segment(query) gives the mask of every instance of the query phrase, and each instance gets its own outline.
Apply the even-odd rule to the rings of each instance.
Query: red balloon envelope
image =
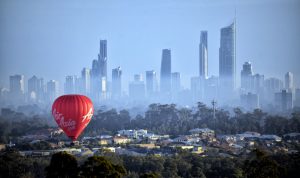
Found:
[[[52,106],[52,114],[59,127],[64,131],[67,136],[73,140],[73,141],[77,139],[78,137],[88,124],[90,121],[92,117],[94,110],[92,102],[89,98],[83,95],[64,95],[59,97],[54,101],[54,102]]]

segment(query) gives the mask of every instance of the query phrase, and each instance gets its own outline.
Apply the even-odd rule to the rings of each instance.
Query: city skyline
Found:
[[[122,86],[122,70],[120,66],[111,70],[112,81],[107,80],[107,40],[100,40],[100,47],[98,59],[91,62],[92,70],[85,67],[81,70],[81,77],[69,75],[65,77],[65,82],[63,82],[64,92],[59,92],[59,82],[55,80],[49,80],[44,86],[44,80],[34,75],[27,81],[28,85],[28,91],[26,91],[24,75],[17,74],[9,76],[10,85],[9,90],[5,90],[1,89],[0,96],[3,104],[23,104],[28,103],[45,104],[53,102],[57,97],[63,94],[81,94],[89,96],[97,104],[112,104],[116,106],[123,103],[132,104],[144,104],[151,102],[174,103],[187,106],[193,103],[202,102],[206,104],[216,100],[223,106],[232,106],[243,107],[246,109],[253,109],[257,108],[272,109],[271,107],[275,107],[282,111],[286,111],[292,109],[294,105],[298,107],[298,89],[294,82],[294,74],[288,71],[284,76],[284,81],[275,77],[265,78],[264,73],[253,73],[252,65],[250,61],[244,63],[243,68],[240,73],[241,79],[241,88],[235,88],[236,69],[235,62],[235,22],[230,25],[221,29],[220,49],[219,53],[220,67],[220,77],[210,76],[207,78],[202,75],[190,78],[190,89],[182,89],[181,80],[181,73],[172,71],[172,53],[170,49],[162,49],[161,62],[160,79],[158,83],[155,70],[145,71],[146,77],[141,74],[134,74],[133,79],[128,85],[128,93],[125,93],[127,86]],[[202,67],[200,64],[199,71]]]
[[[178,177],[294,177],[299,173],[300,145],[300,0],[153,0],[149,1],[133,0],[0,0],[0,177]]]
[[[104,2],[86,4],[81,7],[82,3],[76,3],[72,5],[66,3],[50,5],[50,11],[41,11],[44,6],[38,3],[27,5],[2,1],[1,22],[5,27],[1,31],[1,75],[0,86],[8,88],[8,76],[16,74],[23,74],[26,80],[35,75],[42,77],[47,81],[53,78],[63,84],[66,76],[71,75],[80,76],[81,67],[91,68],[90,64],[92,60],[97,58],[99,38],[108,40],[107,51],[108,61],[107,71],[110,75],[111,69],[121,66],[123,70],[122,75],[126,87],[134,73],[142,73],[145,79],[145,71],[154,70],[159,74],[161,55],[161,50],[169,47],[172,51],[172,71],[180,72],[183,86],[188,89],[190,78],[198,75],[198,53],[200,31],[208,30],[208,76],[214,75],[218,76],[218,52],[221,28],[228,25],[233,20],[235,7],[237,14],[237,49],[236,66],[237,84],[240,85],[240,75],[238,75],[242,68],[242,64],[247,61],[252,61],[254,73],[263,73],[266,78],[273,76],[284,80],[283,74],[290,71],[294,74],[295,84],[299,84],[299,73],[297,66],[300,54],[297,49],[300,27],[296,20],[298,16],[297,6],[298,2],[290,0],[285,2],[276,0],[271,3],[254,1],[236,2],[219,1],[212,3],[205,1],[197,2],[193,4],[176,1],[172,4],[159,2],[160,7],[156,7],[152,4],[146,4],[138,8],[134,6],[130,7],[133,11],[128,15],[120,9],[128,6],[123,3],[119,3],[113,7]],[[78,8],[85,12],[85,18],[92,18],[86,22],[76,14],[70,18],[66,15],[69,13],[73,15]],[[123,29],[114,27],[119,26],[113,21],[120,19],[129,24]],[[57,21],[61,28],[54,24],[55,13],[62,13],[62,19]],[[42,24],[36,15],[42,15],[46,13],[50,13]],[[98,7],[104,12],[108,9],[113,11],[104,13],[95,13],[93,6]],[[151,10],[157,10],[162,19],[158,21],[159,17],[150,15]],[[271,6],[279,13],[272,14],[264,9]],[[275,26],[274,16],[282,22],[280,26]],[[77,26],[82,23],[93,25],[88,28]],[[135,16],[144,10],[148,11],[140,17]],[[148,23],[149,30],[143,27],[145,19]],[[183,25],[177,29],[177,20]],[[137,34],[129,32],[135,28],[137,29]],[[207,18],[211,15],[210,11],[214,11],[214,17]],[[35,7],[35,11],[29,12],[30,7]],[[44,31],[39,31],[47,27],[52,30]],[[254,39],[259,39],[259,43],[255,45]],[[94,19],[102,15],[99,22]],[[254,22],[254,17],[262,17]],[[26,19],[31,24],[23,24]],[[48,33],[52,39],[44,37]],[[181,12],[185,12],[184,17],[180,16]],[[279,34],[285,34],[284,40]],[[272,40],[275,35],[277,43]],[[63,91],[63,85],[60,85],[60,90]],[[26,46],[24,42],[32,42]],[[290,27],[283,29],[281,26],[286,26]],[[16,17],[17,12],[22,15]],[[72,67],[65,67],[72,63]],[[17,25],[10,22],[19,22]],[[198,12],[204,8],[209,9]],[[269,70],[264,70],[267,65]],[[112,81],[109,74],[108,80]],[[115,16],[110,15],[115,12]],[[267,19],[268,24],[264,24]],[[11,52],[17,50],[18,53]]]

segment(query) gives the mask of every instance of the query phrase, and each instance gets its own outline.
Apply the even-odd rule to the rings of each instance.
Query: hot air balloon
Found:
[[[66,135],[74,141],[76,140],[81,133],[89,123],[92,117],[94,109],[93,106],[92,101],[87,97],[83,95],[77,95],[73,94],[75,95],[64,95],[57,98],[54,102],[52,106],[52,114],[55,120],[59,127],[63,130]]]

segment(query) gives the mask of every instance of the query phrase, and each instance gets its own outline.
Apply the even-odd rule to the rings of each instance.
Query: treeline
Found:
[[[94,115],[89,125],[86,129],[86,134],[113,133],[121,129],[147,129],[159,134],[180,135],[187,134],[190,129],[207,127],[215,130],[217,134],[233,134],[242,133],[246,131],[252,131],[267,134],[273,134],[280,135],[293,132],[300,132],[300,113],[292,113],[291,117],[286,117],[268,114],[259,109],[257,109],[252,112],[242,112],[239,108],[235,108],[231,117],[229,112],[221,109],[215,111],[215,119],[213,115],[213,110],[201,103],[198,103],[197,108],[193,109],[185,108],[178,108],[173,104],[168,104],[164,105],[160,104],[151,104],[145,114],[145,116],[138,115],[134,118],[131,118],[129,112],[126,110],[122,110],[118,112],[114,109],[108,110],[109,111],[98,110]]]
[[[300,112],[292,113],[290,117],[286,117],[267,114],[261,110],[257,109],[252,112],[242,112],[239,108],[235,108],[233,112],[233,116],[229,114],[229,112],[218,108],[215,113],[215,119],[213,116],[213,110],[201,103],[198,103],[197,107],[192,109],[188,108],[179,108],[172,104],[150,104],[144,116],[138,115],[135,117],[131,117],[129,112],[125,110],[118,111],[114,109],[105,111],[101,110],[95,111],[93,118],[85,130],[82,136],[86,135],[115,134],[118,130],[125,129],[147,129],[155,133],[160,134],[179,135],[188,134],[189,129],[207,127],[215,130],[217,134],[231,134],[242,133],[246,131],[253,131],[265,134],[275,134],[280,136],[287,133],[296,132],[300,132]],[[0,143],[7,143],[17,137],[25,135],[45,128],[53,127],[54,120],[50,114],[46,115],[38,115],[28,116],[18,112],[10,111],[9,114],[2,114],[0,117]]]
[[[54,123],[50,119],[50,114],[49,116],[43,115],[37,115],[29,116],[24,114],[24,113],[12,111],[13,110],[6,109],[8,113],[3,113],[2,111],[2,115],[0,117],[0,143],[7,143],[17,137],[26,135],[42,129],[46,129],[50,127],[50,123]]]
[[[56,153],[50,158],[42,158],[23,157],[15,152],[0,153],[0,177],[29,177],[27,178],[36,177],[98,177],[121,178],[119,177],[132,178],[147,177],[158,178],[162,177],[169,178],[177,178],[181,177],[192,178],[214,178],[218,177],[239,178],[245,177],[252,178],[279,178],[283,177],[288,178],[296,178],[299,174],[300,154],[289,155],[285,154],[269,155],[260,150],[254,150],[248,157],[244,158],[205,157],[203,157],[183,151],[176,155],[167,157],[158,157],[153,155],[149,155],[144,157],[128,156],[121,156],[110,153],[105,153],[100,156],[94,156],[87,158],[77,158],[65,152],[60,152]]]

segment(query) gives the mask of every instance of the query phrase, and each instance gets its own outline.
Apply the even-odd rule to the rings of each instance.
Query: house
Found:
[[[46,156],[50,156],[50,151],[33,151],[32,154],[33,157],[39,157]]]
[[[94,152],[89,149],[86,148],[82,150],[78,155],[78,156],[85,157],[89,157],[94,155]]]
[[[113,143],[116,144],[124,144],[132,142],[131,141],[131,139],[123,136],[118,135],[114,137],[113,138]]]
[[[272,141],[281,142],[282,140],[282,138],[276,135],[262,135],[258,138],[261,140],[265,140]]]
[[[194,146],[192,153],[199,154],[200,154],[204,152],[203,147],[199,146]]]
[[[235,149],[239,150],[243,148],[243,146],[236,144],[229,144],[230,147]]]
[[[212,130],[208,128],[194,128],[196,129],[192,129],[189,131],[192,135],[202,137],[214,137],[215,135],[215,134],[214,130]]]
[[[223,141],[229,143],[236,143],[237,139],[238,138],[234,135],[218,135],[217,138],[218,140]]]
[[[101,138],[99,142],[98,140],[98,144],[101,145],[108,145],[113,143],[113,142],[112,138],[103,138],[102,140]]]
[[[96,136],[97,139],[109,139],[113,137],[110,135],[99,135],[101,136]]]
[[[183,135],[185,136],[180,136],[176,138],[173,139],[173,142],[188,144],[191,144],[199,142],[200,140],[199,138],[191,136],[189,136]]]
[[[119,130],[118,133],[119,134],[123,136],[125,136],[132,139],[142,138],[146,136],[147,134],[147,130],[141,129],[137,130]]]
[[[101,150],[104,152],[111,152],[115,153],[116,149],[115,147],[103,147]]]
[[[161,139],[165,139],[169,138],[169,135],[159,135],[152,133],[146,133],[148,134],[144,135],[144,137],[149,139],[150,140],[156,141],[157,140]]]
[[[179,148],[183,150],[193,150],[194,148],[194,146],[190,145],[175,145],[171,147],[178,148]]]
[[[287,141],[290,142],[294,142],[298,143],[300,140],[300,133],[289,133],[284,135],[283,134],[283,138]]]
[[[245,132],[241,134],[236,134],[236,136],[237,140],[241,141],[248,140],[258,140],[260,136],[260,134],[256,132],[251,132],[247,131],[249,132]]]
[[[154,148],[158,149],[161,147],[159,146],[158,146],[152,143],[148,144],[135,144],[134,146],[140,147],[143,148],[152,149],[156,149]]]

